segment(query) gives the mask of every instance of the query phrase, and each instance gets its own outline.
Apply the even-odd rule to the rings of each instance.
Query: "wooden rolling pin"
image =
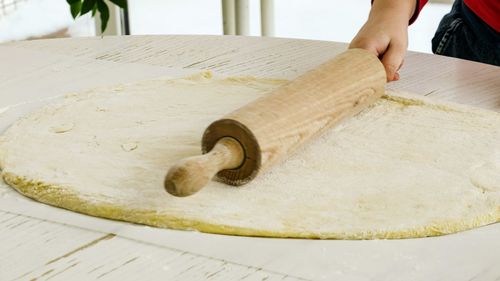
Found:
[[[358,113],[383,95],[386,81],[386,73],[382,64],[374,54],[361,49],[350,49],[270,93],[212,123],[205,131],[202,140],[203,155],[186,158],[172,166],[165,179],[165,188],[171,194],[177,196],[188,196],[200,190],[216,175],[218,180],[231,185],[242,185],[252,180],[260,172],[264,171],[279,160],[289,155],[298,148],[344,119]]]

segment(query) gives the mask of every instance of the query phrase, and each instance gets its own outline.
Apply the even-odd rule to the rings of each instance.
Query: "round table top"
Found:
[[[2,46],[34,50],[49,54],[64,55],[74,57],[124,63],[138,63],[147,65],[187,69],[208,70],[225,75],[251,75],[290,79],[316,66],[346,49],[348,44],[335,42],[278,38],[230,36],[189,35],[174,35],[170,36],[146,36],[96,37],[61,39],[26,41],[9,43]],[[388,84],[388,88],[397,89],[442,99],[496,110],[500,109],[500,67],[436,55],[412,52],[408,52],[401,73],[402,80]],[[3,63],[4,67],[11,63]]]
[[[63,280],[100,278],[127,280],[145,279],[200,280],[314,280],[496,280],[500,277],[500,225],[496,224],[457,234],[421,239],[353,241],[248,238],[159,229],[100,219],[68,212],[28,200],[13,192],[0,182],[0,279],[59,279]],[[0,132],[19,116],[10,112],[28,111],[37,106],[37,102],[52,96],[81,91],[100,86],[165,76],[181,76],[207,69],[221,75],[249,75],[291,79],[312,68],[346,49],[346,43],[278,38],[223,36],[177,36],[143,36],[76,38],[16,42],[0,45]],[[434,55],[408,52],[400,81],[389,83],[386,87],[500,111],[500,67]]]

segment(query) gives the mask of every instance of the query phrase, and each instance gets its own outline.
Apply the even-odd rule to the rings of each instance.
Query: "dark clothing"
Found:
[[[450,13],[443,17],[432,41],[432,51],[436,54],[465,59],[500,66],[500,33],[495,30],[488,25],[463,3],[463,0],[456,0]]]

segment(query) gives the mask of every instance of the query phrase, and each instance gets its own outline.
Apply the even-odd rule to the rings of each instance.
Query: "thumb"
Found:
[[[348,48],[350,49],[357,48],[363,49],[372,53],[378,57],[379,57],[380,52],[378,51],[376,46],[373,44],[372,44],[365,42],[360,43],[356,42],[355,43],[351,43]]]
[[[387,76],[387,80],[390,81],[399,80],[399,75],[397,72],[401,66],[406,52],[406,46],[399,44],[393,44],[391,43],[386,51],[382,56],[381,61],[385,68]]]

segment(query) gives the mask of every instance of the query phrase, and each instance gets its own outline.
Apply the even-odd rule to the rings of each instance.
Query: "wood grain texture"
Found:
[[[223,74],[240,75],[253,75],[259,77],[270,77],[292,79],[324,62],[347,49],[347,43],[279,38],[244,37],[236,36],[202,36],[170,35],[168,36],[141,36],[40,40],[9,43],[4,45],[46,52],[53,54],[63,54],[75,57],[127,63],[140,63],[149,65],[209,70]],[[448,57],[412,52],[408,52],[401,73],[401,81],[389,83],[387,87],[391,89],[410,91],[414,93],[500,111],[500,67]]]
[[[30,280],[26,277],[35,267],[43,267],[48,261],[53,260],[102,237],[104,234],[92,231],[87,231],[82,229],[35,219],[21,215],[7,212],[0,211],[0,253],[0,280]]]
[[[242,265],[185,251],[154,246],[119,237],[113,234],[100,233],[11,213],[0,211],[0,228],[4,230],[0,234],[0,280],[159,280],[224,280],[285,280],[296,281],[304,279],[255,267]],[[15,231],[23,235],[12,236]]]
[[[10,43],[4,45],[37,50],[55,54],[63,54],[76,57],[118,62],[135,63],[142,63],[150,65],[192,69],[211,70],[222,74],[239,75],[254,75],[260,77],[292,78],[322,63],[347,49],[348,45],[321,41],[306,40],[233,36],[192,36],[174,35],[172,36],[139,36],[92,38],[81,38],[46,40]]]
[[[402,78],[400,81],[389,83],[387,88],[413,92],[441,100],[465,104],[497,111],[500,111],[500,67],[460,59],[456,59],[442,56],[409,52],[405,60],[405,66],[401,71]]]

